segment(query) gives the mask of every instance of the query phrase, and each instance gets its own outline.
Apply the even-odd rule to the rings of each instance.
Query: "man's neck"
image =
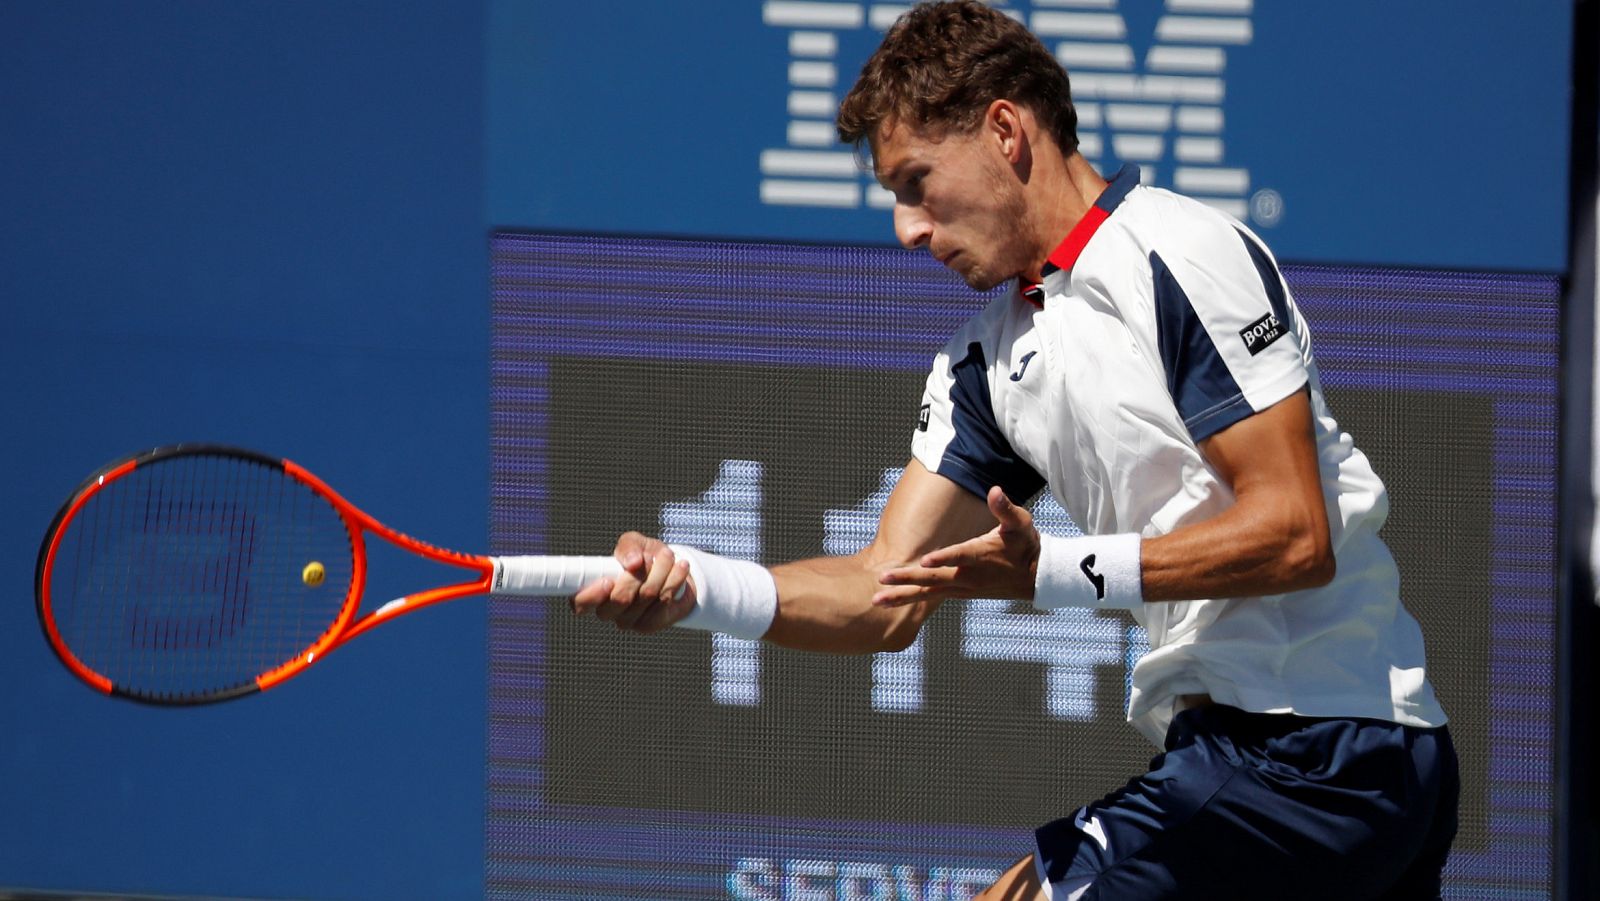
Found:
[[[1042,280],[1042,269],[1049,255],[1083,218],[1107,187],[1107,183],[1079,153],[1075,152],[1065,157],[1057,156],[1038,169],[1039,177],[1032,198],[1034,205],[1029,219],[1036,224],[1032,229],[1036,246],[1035,262],[1029,271],[1022,273],[1025,279],[1035,282]]]

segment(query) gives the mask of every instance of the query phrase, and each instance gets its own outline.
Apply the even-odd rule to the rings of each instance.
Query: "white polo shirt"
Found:
[[[1147,603],[1134,615],[1148,630],[1151,650],[1135,667],[1128,720],[1160,746],[1181,694],[1209,694],[1215,701],[1251,711],[1381,719],[1419,726],[1439,726],[1447,721],[1426,678],[1421,630],[1400,603],[1398,570],[1378,534],[1387,514],[1386,489],[1325,404],[1307,330],[1272,257],[1258,238],[1239,222],[1194,200],[1139,184],[1136,166],[1118,173],[1094,207],[1052,255],[1042,285],[1014,290],[965,323],[938,356],[928,380],[912,452],[923,465],[983,497],[996,484],[1020,503],[1047,485],[1075,523],[1087,534],[1138,532],[1149,538],[1216,515],[1233,503],[1232,493],[1198,451],[1197,442],[1309,386],[1337,574],[1327,586],[1271,597]]]

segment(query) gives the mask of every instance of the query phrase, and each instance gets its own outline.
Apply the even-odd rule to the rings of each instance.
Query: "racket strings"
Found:
[[[300,656],[331,628],[350,596],[355,560],[351,536],[337,510],[306,486],[264,462],[218,454],[160,457],[104,485],[66,526],[51,582],[52,612],[63,642],[73,655],[125,693],[156,699],[201,699],[251,685],[256,677]],[[320,565],[320,579],[307,575],[311,563]]]

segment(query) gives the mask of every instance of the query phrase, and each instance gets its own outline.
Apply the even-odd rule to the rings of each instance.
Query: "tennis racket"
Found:
[[[226,700],[268,689],[301,672],[348,640],[409,611],[468,595],[563,596],[594,579],[622,572],[611,557],[493,557],[460,553],[435,547],[383,525],[294,462],[226,446],[189,444],[158,448],[111,463],[78,486],[56,515],[41,545],[34,579],[39,622],[54,653],[75,675],[103,693],[152,704],[183,705]],[[469,570],[471,578],[402,596],[361,615],[359,610],[367,574],[366,539],[369,533],[423,558]]]

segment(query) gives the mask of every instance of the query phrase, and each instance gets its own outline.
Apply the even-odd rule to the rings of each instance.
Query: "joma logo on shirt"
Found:
[[[1269,313],[1244,328],[1239,333],[1247,349],[1253,357],[1285,334],[1283,326],[1273,313]]]

